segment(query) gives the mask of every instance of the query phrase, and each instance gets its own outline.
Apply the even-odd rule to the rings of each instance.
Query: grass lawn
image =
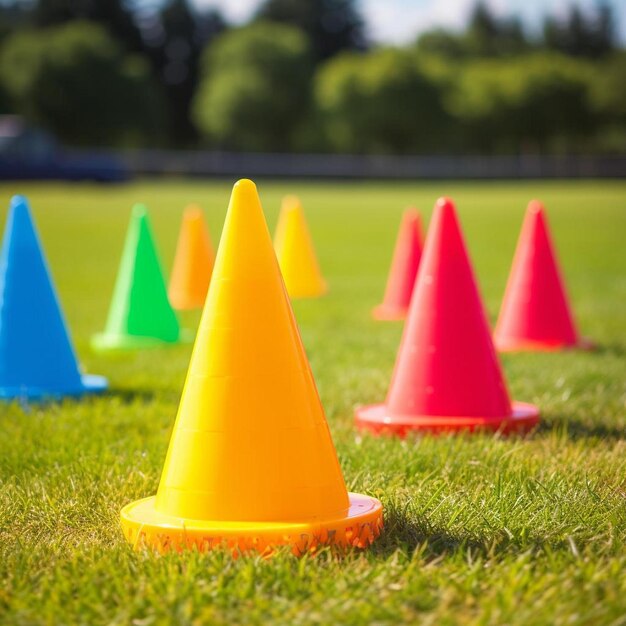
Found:
[[[272,230],[283,193],[300,194],[331,291],[326,298],[293,303],[349,489],[380,497],[386,510],[384,534],[370,550],[338,558],[328,553],[300,560],[284,552],[267,561],[250,555],[234,560],[224,552],[171,554],[133,553],[122,538],[118,518],[121,507],[132,500],[155,493],[190,356],[191,346],[115,356],[97,355],[89,351],[89,335],[103,328],[131,205],[138,200],[149,205],[165,268],[171,266],[182,207],[193,200],[203,205],[216,245],[230,194],[230,182],[165,181],[110,187],[82,184],[0,184],[3,223],[10,194],[28,194],[82,364],[88,372],[108,375],[112,391],[103,397],[38,406],[0,405],[0,624],[252,624],[366,623],[495,624],[626,624],[626,182],[393,184],[260,182],[259,191]],[[503,361],[512,397],[540,405],[543,425],[531,437],[502,439],[491,436],[418,438],[402,441],[358,436],[353,427],[353,406],[384,399],[401,333],[401,324],[373,322],[369,311],[381,299],[401,209],[413,202],[427,220],[437,196],[454,197],[489,314],[495,321],[527,200],[537,196],[545,202],[581,331],[600,344],[594,353],[505,355]],[[199,314],[183,315],[185,325],[195,327]]]

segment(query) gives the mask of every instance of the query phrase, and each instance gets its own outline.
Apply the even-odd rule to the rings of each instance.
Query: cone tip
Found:
[[[237,206],[244,207],[251,204],[255,205],[259,203],[259,198],[256,185],[252,180],[246,179],[240,179],[234,184],[231,196],[231,206]]]
[[[234,186],[233,191],[242,192],[256,192],[256,185],[252,180],[248,179],[241,179],[236,182]]]
[[[407,221],[416,222],[420,221],[420,214],[417,208],[413,206],[410,206],[405,209],[403,216]]]
[[[529,202],[527,209],[528,213],[536,215],[543,214],[544,210],[543,204],[539,200],[534,199]]]
[[[448,197],[440,197],[436,202],[435,209],[445,214],[455,214],[456,212],[455,205],[452,199]]]
[[[24,210],[28,212],[29,206],[28,201],[26,197],[22,195],[13,195],[10,200],[10,210],[15,211],[21,210],[24,211]]]
[[[290,194],[283,197],[281,205],[282,210],[290,210],[300,206],[300,200],[298,196]]]
[[[202,211],[199,205],[192,203],[187,206],[184,211],[184,218],[186,219],[193,220],[202,219]]]
[[[140,203],[136,203],[132,209],[132,217],[136,219],[140,219],[146,217],[148,213],[146,205]]]

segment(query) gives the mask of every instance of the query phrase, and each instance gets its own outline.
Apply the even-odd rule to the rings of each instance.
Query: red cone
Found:
[[[373,309],[372,316],[378,320],[396,320],[405,318],[408,310],[422,253],[422,232],[420,215],[416,210],[411,208],[404,212],[397,239],[383,302]]]
[[[555,254],[542,204],[536,200],[529,203],[516,251],[494,336],[495,346],[501,351],[551,351],[571,347],[591,347],[590,343],[579,338]]]
[[[412,430],[433,432],[482,429],[509,431],[529,429],[538,422],[538,409],[532,405],[510,401],[488,326],[452,201],[444,198],[437,202],[429,230],[386,403],[357,409],[356,424],[376,433],[388,432],[402,436]]]

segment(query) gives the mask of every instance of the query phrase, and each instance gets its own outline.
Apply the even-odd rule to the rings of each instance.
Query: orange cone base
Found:
[[[387,321],[402,320],[406,318],[408,310],[408,307],[395,307],[383,304],[381,304],[372,309],[372,317],[377,320],[382,321]]]
[[[355,416],[356,423],[359,428],[377,435],[395,435],[403,437],[412,432],[422,432],[432,434],[447,434],[462,431],[468,432],[475,431],[486,431],[500,432],[504,434],[528,432],[539,423],[539,409],[530,403],[512,402],[512,415],[500,418],[490,418],[477,416],[465,417],[439,416],[392,416],[388,414],[386,405],[382,404],[365,406],[357,409]]]
[[[367,548],[380,534],[383,522],[382,505],[376,498],[349,492],[350,507],[346,515],[326,520],[313,520],[306,522],[247,522],[207,521],[177,518],[157,512],[155,508],[155,496],[139,500],[124,507],[121,512],[121,523],[124,534],[134,548],[152,547],[161,553],[195,548],[200,551],[207,551],[215,548],[226,547],[235,553],[253,551],[268,555],[278,546],[290,545],[294,554],[314,553],[322,546],[356,547]]]
[[[505,341],[494,339],[494,343],[498,352],[554,352],[570,350],[585,350],[590,351],[596,349],[596,344],[585,338],[581,338],[574,344],[567,344],[559,342],[539,341],[524,340],[516,341],[515,340]]]
[[[175,292],[169,291],[168,295],[172,309],[179,311],[190,311],[200,309],[202,309],[205,303],[205,298],[199,298],[195,299],[181,292]]]

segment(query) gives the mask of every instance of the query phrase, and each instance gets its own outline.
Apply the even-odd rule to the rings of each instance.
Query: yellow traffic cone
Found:
[[[327,285],[322,276],[300,202],[296,196],[287,196],[283,201],[279,218],[275,233],[274,246],[282,274],[290,297],[297,298],[318,297],[327,292]]]
[[[240,180],[234,188],[180,406],[157,494],[124,507],[120,515],[126,538],[136,546],[149,545],[162,551],[194,546],[202,550],[225,544],[235,551],[255,549],[267,554],[275,545],[290,545],[298,555],[324,544],[366,546],[379,534],[382,523],[382,506],[377,499],[347,492],[324,413],[275,257],[255,185],[249,180]]]
[[[195,205],[191,205],[184,211],[168,293],[172,307],[177,310],[183,310],[198,309],[204,306],[213,267],[215,254],[211,242],[209,234],[201,209]]]

